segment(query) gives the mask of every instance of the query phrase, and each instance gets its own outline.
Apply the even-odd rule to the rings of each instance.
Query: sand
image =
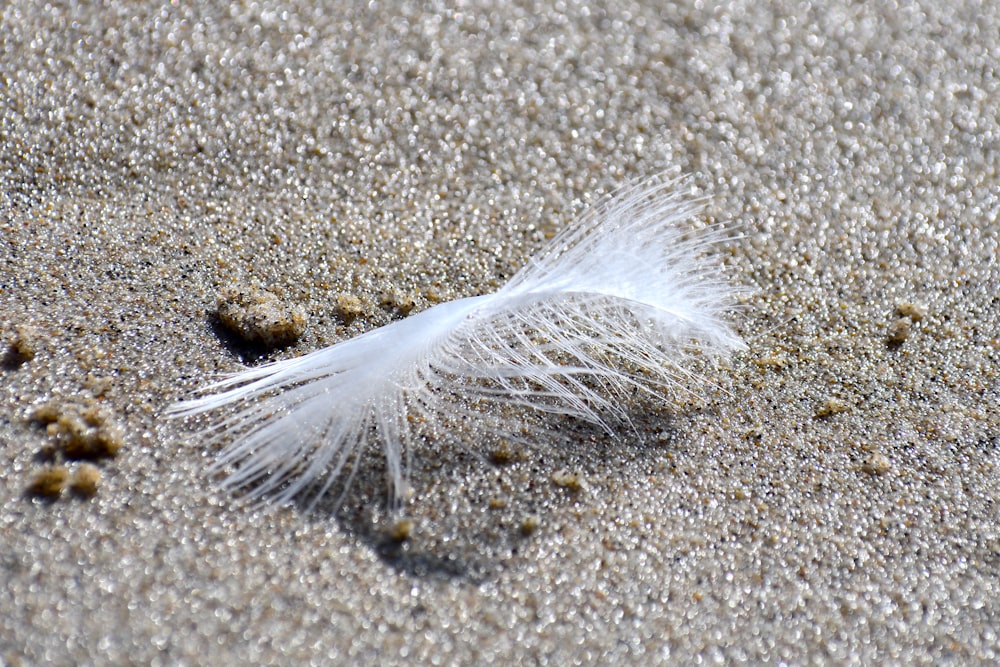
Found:
[[[406,4],[113,2],[75,7],[15,0],[0,10],[0,328],[5,351],[0,376],[0,664],[681,664],[712,663],[993,664],[1000,660],[1000,301],[1000,177],[1000,10],[993,4],[790,3],[517,3]],[[748,292],[733,321],[749,348],[707,374],[700,398],[633,405],[636,427],[613,436],[572,424],[572,447],[536,447],[504,456],[455,447],[414,452],[413,492],[402,524],[386,512],[378,452],[368,451],[355,494],[341,512],[263,511],[226,491],[206,471],[215,450],[190,423],[164,417],[166,406],[226,371],[319,349],[451,298],[491,292],[585,208],[626,183],[661,173],[686,174],[711,203],[695,224],[726,222],[742,232],[723,249],[727,273]],[[309,317],[304,334],[291,347],[262,353],[227,335],[214,314],[219,294],[233,285],[269,292]],[[59,449],[67,437],[96,438],[100,428],[122,437],[119,450],[89,457],[99,474],[93,495],[67,489],[53,498],[27,493],[37,474],[65,464],[64,485],[94,472]],[[28,419],[42,403],[56,421],[52,427]]]

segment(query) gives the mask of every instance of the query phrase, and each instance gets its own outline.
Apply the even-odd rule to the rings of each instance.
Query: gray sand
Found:
[[[1000,659],[1000,412],[997,408],[1000,364],[1000,122],[1000,11],[993,2],[946,9],[886,3],[733,3],[717,8],[612,3],[605,11],[583,3],[447,7],[263,2],[204,8],[202,3],[125,2],[81,10],[15,0],[0,15],[0,332],[4,343],[36,348],[28,361],[9,352],[0,371],[0,664],[414,664],[803,663],[992,664]],[[734,320],[750,348],[710,374],[702,399],[634,407],[638,431],[615,438],[572,424],[576,447],[529,450],[501,467],[460,448],[416,452],[411,540],[391,542],[376,450],[342,512],[260,511],[225,491],[204,471],[213,454],[191,424],[163,418],[166,405],[250,358],[210,321],[218,293],[233,283],[264,288],[307,311],[310,325],[298,343],[267,358],[289,358],[401,318],[400,308],[492,291],[589,204],[625,183],[661,172],[690,174],[711,202],[701,220],[735,223],[745,235],[724,247],[728,270],[751,294]],[[118,455],[101,461],[97,495],[47,501],[24,494],[55,439],[25,418],[34,404],[99,403],[124,434]],[[887,344],[900,303],[926,309],[900,345]],[[580,471],[586,487],[575,493],[550,481],[561,470]],[[335,312],[341,294],[358,298],[361,312],[350,324]],[[528,516],[539,522],[530,536],[519,529]]]

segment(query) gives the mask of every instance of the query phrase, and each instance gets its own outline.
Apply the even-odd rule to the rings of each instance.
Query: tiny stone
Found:
[[[103,377],[92,374],[88,374],[84,381],[84,385],[93,395],[98,397],[103,396],[110,390],[114,382],[113,377]]]
[[[908,317],[914,322],[920,322],[926,315],[926,308],[918,304],[907,302],[902,302],[896,305],[896,313],[902,317]]]
[[[93,450],[93,454],[96,458],[115,457],[123,444],[123,435],[121,429],[115,425],[106,425],[97,430],[96,444]]]
[[[523,520],[520,526],[520,530],[523,535],[530,535],[536,531],[540,525],[541,521],[539,515],[528,515]]]
[[[29,421],[39,424],[51,424],[57,422],[59,419],[61,411],[59,405],[53,402],[47,402],[36,407],[30,412]]]
[[[68,469],[64,466],[57,466],[53,467],[48,467],[38,472],[33,478],[29,486],[29,492],[33,495],[46,498],[53,499],[59,496],[62,492],[69,477]]]
[[[402,294],[394,289],[386,289],[381,292],[379,296],[379,303],[383,308],[394,309],[403,315],[408,315],[417,304],[412,296]]]
[[[37,331],[32,327],[25,325],[21,325],[14,328],[14,335],[8,346],[7,352],[4,356],[4,364],[11,366],[18,366],[34,358],[37,352],[39,337]]]
[[[410,538],[412,534],[415,525],[413,520],[408,518],[404,518],[395,522],[389,529],[387,533],[391,539],[398,542],[402,542]]]
[[[779,356],[771,355],[756,360],[755,363],[760,369],[781,369],[785,368],[789,365],[789,361],[787,358]]]
[[[888,341],[892,344],[901,344],[909,336],[911,328],[911,319],[903,317],[898,319],[890,326],[888,334]]]
[[[416,304],[415,300],[410,295],[398,295],[396,299],[395,306],[398,311],[404,315],[408,315],[412,311]]]
[[[550,480],[557,486],[568,489],[573,492],[578,492],[584,488],[584,481],[581,472],[573,472],[566,470],[561,470],[551,475]]]
[[[96,466],[89,464],[82,464],[77,470],[73,476],[71,486],[73,491],[82,496],[92,496],[96,493],[101,477],[100,471]]]
[[[56,424],[58,427],[58,433],[66,435],[72,441],[82,441],[89,436],[91,430],[79,415],[73,411],[61,414]]]
[[[862,465],[862,469],[866,472],[873,475],[882,475],[888,472],[891,468],[891,462],[885,455],[879,452],[872,452]]]
[[[503,441],[496,446],[489,454],[489,458],[491,462],[497,465],[505,465],[510,463],[514,458],[514,452],[506,441]]]
[[[380,306],[384,308],[392,308],[395,304],[395,293],[390,289],[382,289],[378,295],[378,301]]]
[[[337,316],[347,324],[349,324],[358,317],[364,313],[364,307],[362,302],[358,297],[345,293],[337,295],[335,299],[334,311]]]
[[[818,418],[823,418],[848,411],[849,409],[848,405],[839,399],[831,398],[824,402],[824,404],[819,407],[814,416]]]
[[[108,424],[110,420],[109,416],[105,410],[97,406],[91,406],[84,410],[81,414],[86,423],[92,426],[102,426]]]
[[[286,303],[270,292],[237,286],[225,289],[220,295],[217,307],[218,316],[225,327],[248,342],[259,344],[269,347],[281,347],[292,343],[300,337],[304,331],[307,322],[306,313],[301,306]]]

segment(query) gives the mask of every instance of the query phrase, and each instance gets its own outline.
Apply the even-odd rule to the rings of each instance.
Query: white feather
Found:
[[[404,456],[415,437],[413,423],[471,416],[483,401],[572,416],[597,424],[610,432],[609,421],[626,421],[627,400],[637,389],[665,398],[671,391],[689,391],[684,362],[692,354],[721,355],[744,345],[723,319],[735,292],[720,277],[719,265],[704,250],[721,239],[721,232],[686,233],[678,226],[700,208],[700,203],[681,194],[678,183],[660,181],[629,188],[591,212],[559,235],[496,293],[450,301],[360,336],[298,358],[271,363],[228,377],[203,389],[208,395],[174,404],[168,410],[177,416],[229,410],[214,423],[215,439],[231,439],[213,468],[230,470],[224,484],[285,503],[310,491],[318,502],[366,443],[377,440],[385,453],[392,494],[398,494],[405,481]]]

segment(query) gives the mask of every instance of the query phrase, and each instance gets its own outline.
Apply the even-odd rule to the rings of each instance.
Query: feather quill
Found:
[[[637,389],[664,398],[673,391],[690,391],[685,361],[692,354],[720,356],[744,345],[723,318],[733,304],[734,289],[722,278],[719,264],[705,250],[724,236],[720,229],[691,234],[680,227],[702,204],[684,194],[677,180],[640,183],[604,202],[558,235],[498,292],[444,303],[344,342],[292,359],[270,363],[225,378],[204,388],[201,396],[171,405],[173,415],[222,414],[209,429],[217,440],[229,440],[212,469],[230,471],[223,484],[248,492],[253,497],[287,502],[311,494],[311,505],[324,497],[367,442],[380,443],[387,463],[391,497],[396,500],[406,478],[406,451],[416,437],[414,423],[475,415],[474,406],[484,402],[580,418],[613,432],[612,423],[628,421],[625,405]]]

